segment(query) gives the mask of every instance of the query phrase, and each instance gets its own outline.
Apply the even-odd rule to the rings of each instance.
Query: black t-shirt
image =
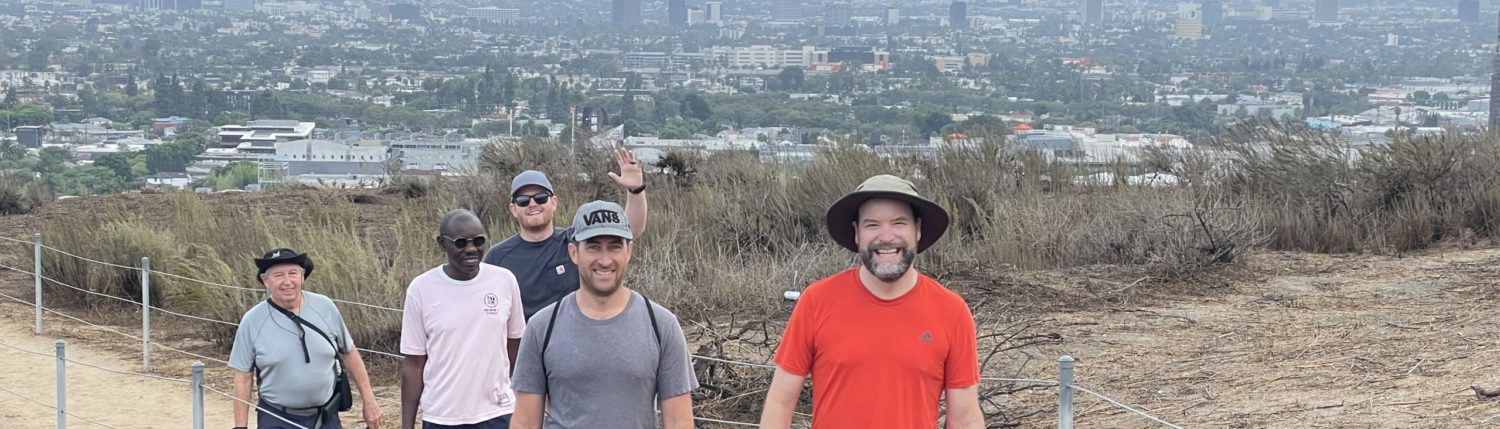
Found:
[[[553,234],[545,240],[538,242],[528,242],[517,234],[491,247],[486,253],[483,262],[505,268],[513,272],[519,283],[525,316],[528,320],[539,310],[555,302],[567,294],[579,289],[579,276],[576,266],[568,255],[567,246],[573,235],[573,229],[555,228]]]

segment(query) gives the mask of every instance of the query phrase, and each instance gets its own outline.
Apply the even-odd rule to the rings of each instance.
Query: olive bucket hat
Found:
[[[892,175],[878,175],[868,179],[862,183],[851,193],[846,195],[831,205],[826,214],[826,225],[832,239],[841,246],[851,251],[858,252],[858,246],[855,239],[854,223],[857,219],[860,207],[870,199],[885,198],[906,202],[911,205],[916,216],[920,221],[921,235],[916,248],[917,253],[923,252],[943,236],[950,222],[950,217],[947,211],[937,204],[920,196],[912,182]]]

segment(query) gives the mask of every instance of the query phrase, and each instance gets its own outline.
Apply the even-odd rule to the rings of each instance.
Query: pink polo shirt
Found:
[[[462,282],[449,278],[440,266],[414,278],[407,290],[403,313],[400,351],[407,355],[427,355],[427,360],[423,372],[423,390],[420,400],[421,420],[442,425],[460,425],[477,423],[513,413],[515,400],[510,381],[507,339],[520,339],[524,333],[525,321],[517,279],[508,269],[482,263],[477,278]]]

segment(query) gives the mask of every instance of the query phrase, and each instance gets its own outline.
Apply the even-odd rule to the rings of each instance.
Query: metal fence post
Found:
[[[57,420],[57,429],[66,429],[67,414],[66,409],[66,372],[65,341],[61,340],[55,341],[56,355],[56,398]]]
[[[142,257],[141,263],[142,325],[142,353],[143,371],[149,373],[150,369],[150,279],[150,262],[149,257]]]
[[[34,233],[34,270],[33,270],[35,285],[34,303],[35,309],[35,333],[40,335],[43,329],[42,276],[42,237],[40,233]]]
[[[203,387],[204,377],[204,364],[200,361],[195,361],[192,365],[192,387],[193,421],[193,429],[205,429],[204,414]]]
[[[1059,421],[1058,425],[1059,429],[1073,429],[1074,425],[1073,398],[1074,367],[1075,361],[1072,357],[1064,355],[1059,360]]]

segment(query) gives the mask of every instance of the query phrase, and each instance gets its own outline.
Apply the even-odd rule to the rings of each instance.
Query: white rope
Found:
[[[0,241],[7,241],[25,244],[34,245],[34,241],[30,240],[24,240],[12,238],[10,237],[0,236]]]
[[[776,369],[777,367],[773,365],[753,363],[751,362],[736,361],[712,357],[695,355],[690,355],[692,358],[697,359],[738,365],[769,369]]]
[[[980,380],[983,381],[1006,382],[1027,384],[1042,385],[1058,385],[1060,381],[1054,380],[1024,379],[1003,378],[987,377],[981,377]]]
[[[122,332],[111,328],[96,324],[87,321],[46,307],[42,307],[43,311],[109,332],[137,340],[143,339],[138,336]],[[150,344],[159,348],[227,365],[227,361],[206,356],[170,347],[157,342],[151,342]],[[34,304],[19,298],[4,293],[0,293],[0,297],[8,298],[12,300],[30,305]]]
[[[223,321],[214,319],[195,316],[175,312],[161,308],[153,307],[150,309],[160,312],[175,316],[196,320],[230,326],[239,327],[237,323]]]
[[[1151,420],[1164,426],[1176,429],[1182,429],[1181,427],[1170,423],[1125,404],[1075,384],[1071,384],[1070,387],[1089,394],[1126,410],[1134,413]]]
[[[41,248],[48,250],[88,262],[118,268],[135,271],[141,271],[140,267],[127,266],[93,259],[73,254],[59,249],[44,245],[42,245]]]
[[[265,292],[265,289],[261,288],[248,288],[229,285],[206,281],[178,275],[152,269],[150,273],[170,278],[189,281],[211,286],[230,289],[253,292]]]
[[[25,396],[18,393],[2,387],[0,387],[0,392],[4,392],[17,397],[21,399],[46,408],[56,411],[57,409],[54,405],[50,405]],[[76,418],[97,426],[113,429],[118,429],[116,427],[101,423],[85,417],[80,416],[71,412],[64,411],[65,414],[71,417]]]
[[[269,410],[264,409],[256,405],[229,394],[227,394],[207,385],[202,385],[203,389],[220,395],[250,406],[259,411],[264,412],[298,429],[310,429],[308,428],[297,424]]]
[[[330,297],[330,300],[334,302],[359,306],[383,310],[399,313],[403,312],[401,309],[386,307],[370,304],[358,302],[341,300]]]
[[[382,356],[399,359],[404,359],[405,357],[401,355],[370,349],[360,348],[356,348],[362,353],[369,353]]]
[[[729,421],[702,417],[694,417],[694,420],[715,423],[733,425],[751,427],[759,427],[759,423],[749,423]]]

